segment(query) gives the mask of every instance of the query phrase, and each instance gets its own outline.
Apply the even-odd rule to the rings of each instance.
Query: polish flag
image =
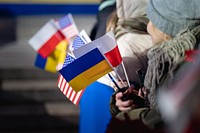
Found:
[[[29,41],[29,43],[33,48],[36,51],[44,58],[45,58],[51,54],[54,50],[57,45],[63,40],[65,39],[65,37],[58,29],[55,24],[54,20],[51,20],[45,24]]]
[[[96,48],[97,48],[102,52],[100,53],[104,54],[107,59],[112,66],[113,67],[115,67],[122,63],[122,58],[120,52],[116,43],[116,40],[112,31],[111,31],[107,33],[103,36],[85,45],[84,45],[81,47],[73,51],[74,54],[76,58],[78,58],[82,56],[92,50]]]

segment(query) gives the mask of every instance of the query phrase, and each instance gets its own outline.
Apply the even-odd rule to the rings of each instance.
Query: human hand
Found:
[[[128,99],[124,100],[124,96],[126,95],[126,96],[130,95],[134,93],[135,94],[134,86],[132,86],[128,88],[125,92],[121,92],[121,91],[117,93],[115,97],[116,103],[116,105],[120,111],[124,111],[129,110],[135,108],[139,107],[137,106],[139,105],[136,105],[133,99]]]

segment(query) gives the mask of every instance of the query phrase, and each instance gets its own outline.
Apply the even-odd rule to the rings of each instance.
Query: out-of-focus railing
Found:
[[[5,10],[15,15],[27,15],[54,14],[64,14],[68,13],[77,14],[96,14],[98,10],[98,7],[100,0],[31,0],[27,1],[21,0],[0,0],[0,11],[3,10]]]

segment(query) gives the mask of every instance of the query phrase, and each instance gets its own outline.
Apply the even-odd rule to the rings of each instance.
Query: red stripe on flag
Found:
[[[71,99],[73,91],[72,92],[72,88],[71,91],[67,92],[69,93],[69,97],[68,98],[72,101]]]
[[[85,90],[82,90],[78,92],[79,96],[76,96],[77,100],[78,101],[74,101],[77,106],[78,104],[79,103],[84,91]]]
[[[60,81],[62,76],[60,75],[59,74],[58,82],[57,82],[59,89],[60,87]]]
[[[58,86],[60,90],[70,101],[76,105],[78,105],[83,93],[83,90],[78,92],[75,92],[71,86],[69,84],[63,77],[61,74],[58,79]],[[76,95],[71,95],[74,93]]]
[[[65,96],[67,94],[66,91],[67,89],[68,91],[69,86],[68,86],[67,82],[64,81],[64,78],[63,81],[64,86],[65,87],[61,88],[61,90]],[[68,88],[66,88],[66,87],[67,87]]]
[[[69,40],[78,34],[78,32],[75,26],[73,25],[71,25],[63,29],[63,31],[66,35]]]
[[[42,46],[38,51],[39,54],[44,58],[45,58],[49,55],[52,53],[50,52],[53,52],[58,43],[59,44],[63,39],[64,41],[65,37],[60,31],[57,31],[46,43],[42,45]]]
[[[122,58],[117,45],[116,46],[116,47],[110,51],[105,54],[106,57],[109,61],[113,67],[115,67],[119,65],[122,61]]]
[[[75,99],[78,93],[75,93],[74,97],[72,99],[73,102],[75,102]]]
[[[71,89],[69,84],[67,84],[69,83],[65,81],[65,88],[66,86],[68,87],[64,89],[63,94],[67,96],[67,98],[69,98],[71,97],[67,95],[69,95],[68,92],[69,94]]]

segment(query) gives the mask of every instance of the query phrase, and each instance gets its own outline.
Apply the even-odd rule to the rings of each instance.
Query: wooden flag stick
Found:
[[[122,65],[126,79],[129,87],[130,87],[130,82],[125,68],[123,61],[122,60]]]

